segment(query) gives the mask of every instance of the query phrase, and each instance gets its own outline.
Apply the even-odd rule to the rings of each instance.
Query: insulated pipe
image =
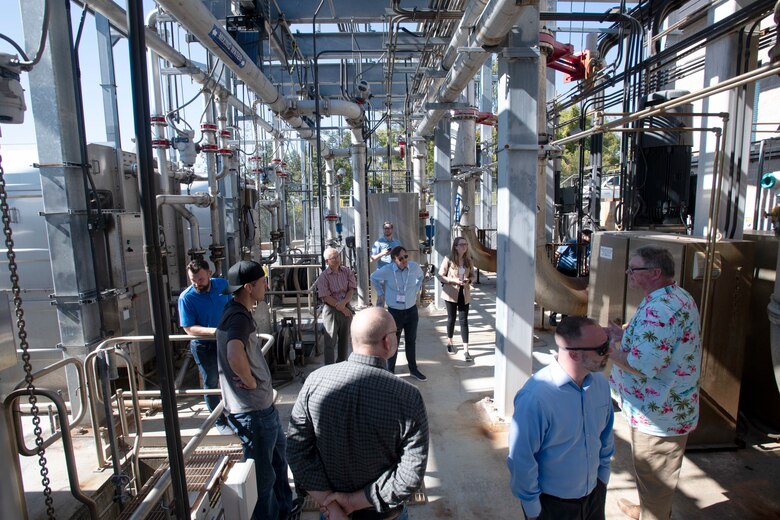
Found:
[[[326,148],[323,149],[323,157],[325,160],[338,157],[347,158],[352,157],[352,148]],[[387,155],[387,147],[375,147],[366,150],[367,154],[374,155]],[[394,147],[390,149],[390,155],[393,157],[400,157],[401,154],[400,147]],[[426,155],[428,149],[424,148]]]
[[[325,185],[326,189],[325,204],[325,213],[323,216],[325,219],[325,244],[334,244],[337,238],[336,227],[336,219],[338,215],[336,200],[336,181],[334,159],[325,158]]]
[[[199,222],[196,216],[191,212],[182,206],[185,204],[194,204],[200,207],[207,207],[212,204],[213,198],[206,193],[190,195],[158,195],[156,198],[158,210],[167,205],[171,205],[173,209],[185,218],[190,223],[190,229],[191,249],[197,251],[202,251],[202,246],[200,241]]]
[[[166,136],[167,123],[164,116],[164,107],[162,99],[162,89],[160,55],[151,49],[149,59],[151,66],[153,105],[152,125],[153,137],[153,142],[157,142],[156,150],[157,162],[157,167],[160,175],[159,182],[161,193],[169,194],[174,192],[172,174],[168,168],[168,149],[171,143]],[[169,237],[175,237],[178,233],[177,224],[172,208],[163,208],[161,214],[164,236]],[[167,268],[169,276],[169,282],[180,283],[179,254],[167,254]],[[147,17],[147,28],[146,33],[156,32],[157,9],[154,9]]]
[[[358,127],[362,124],[363,114],[363,109],[361,105],[353,102],[343,100],[321,99],[319,103],[320,116],[344,116],[347,121],[353,128]],[[290,99],[287,114],[302,115],[316,115],[317,108],[315,100],[304,100]]]
[[[201,127],[205,143],[201,148],[206,157],[206,170],[208,182],[208,193],[216,203],[219,190],[217,183],[216,158],[219,147],[217,143],[216,129],[211,104],[216,99],[216,91],[209,96],[209,91],[204,90],[204,115]],[[211,260],[214,265],[214,272],[216,276],[220,276],[223,270],[221,264],[224,259],[222,253],[222,222],[219,204],[213,203],[209,208],[211,231]]]
[[[217,155],[221,157],[221,166],[220,170],[216,175],[216,180],[218,181],[226,177],[229,172],[230,156],[225,155],[224,151],[228,150],[228,144],[229,138],[224,136],[224,132],[229,132],[227,129],[227,93],[223,91],[218,91],[214,93],[217,100],[218,116],[217,118],[218,132],[217,140],[219,149]]]
[[[190,238],[192,251],[202,252],[203,251],[200,239],[200,231],[199,222],[196,216],[190,211],[184,207],[179,205],[174,205],[173,209],[183,217],[190,225]]]
[[[262,101],[275,113],[279,115],[305,139],[314,138],[314,132],[301,117],[288,115],[288,101],[274,85],[254,63],[252,59],[243,51],[238,43],[222,28],[220,23],[209,11],[205,4],[188,0],[158,0],[158,3],[177,19],[179,23],[198,39],[201,45],[216,56],[242,80],[248,88],[255,92]]]
[[[208,89],[215,90],[223,89],[219,83],[211,78],[194,63],[164,41],[150,25],[155,22],[153,18],[147,18],[147,27],[145,32],[146,46],[183,73],[188,75],[197,83]],[[127,15],[125,11],[111,0],[75,0],[79,4],[87,6],[107,18],[113,26],[123,33],[127,33]],[[241,112],[251,117],[268,132],[280,133],[267,122],[260,118],[253,109],[231,94],[228,103]]]
[[[429,215],[427,208],[427,202],[429,191],[425,183],[426,164],[427,154],[427,142],[424,138],[415,137],[411,138],[412,166],[414,185],[414,191],[419,193],[418,230],[418,236],[427,240],[427,236],[425,230]]]
[[[441,103],[449,103],[455,101],[463,90],[480,69],[482,65],[490,55],[489,51],[479,51],[478,48],[493,47],[499,45],[512,28],[523,8],[527,6],[519,4],[516,0],[492,0],[485,8],[480,17],[474,30],[469,36],[467,43],[469,51],[459,53],[441,86],[429,100]],[[441,109],[427,111],[415,132],[416,136],[424,136],[432,133],[436,124],[446,111]],[[539,3],[535,0],[534,5]]]
[[[280,202],[277,198],[272,200],[259,200],[257,203],[258,207],[264,208],[270,213],[271,221],[271,227],[274,232],[279,232],[279,212]]]
[[[467,40],[477,20],[484,10],[488,0],[473,0],[469,2],[464,11],[463,16],[457,27],[445,52],[441,62],[442,69],[446,71],[450,70],[457,57],[459,50]]]
[[[355,209],[354,216],[357,274],[357,284],[358,302],[360,306],[366,306],[370,304],[368,289],[368,283],[369,279],[368,268],[369,257],[367,240],[368,234],[366,220],[367,207],[366,202],[366,173],[365,169],[366,157],[366,146],[364,141],[352,146],[353,190],[352,188]]]

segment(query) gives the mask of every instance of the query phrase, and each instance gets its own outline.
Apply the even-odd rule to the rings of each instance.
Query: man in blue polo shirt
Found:
[[[187,265],[187,272],[191,285],[180,295],[178,304],[180,324],[187,334],[198,336],[214,336],[226,303],[230,300],[230,296],[221,294],[228,284],[224,278],[212,278],[212,272],[207,261],[197,258]],[[200,372],[205,389],[220,389],[219,382],[216,341],[198,339],[190,341],[190,349]],[[221,435],[228,435],[233,433],[224,415],[217,420],[215,427]],[[205,403],[211,412],[219,403],[221,399],[220,395],[205,395]]]
[[[372,246],[371,255],[371,262],[377,262],[377,269],[381,269],[381,268],[392,264],[392,260],[389,252],[394,248],[401,245],[400,241],[393,238],[394,227],[393,223],[389,221],[385,221],[383,224],[383,235],[376,240]]]

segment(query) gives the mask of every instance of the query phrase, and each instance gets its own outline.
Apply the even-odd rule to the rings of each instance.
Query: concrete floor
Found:
[[[482,284],[475,286],[469,321],[471,332],[470,350],[475,359],[473,364],[464,363],[461,351],[452,357],[446,353],[446,312],[429,306],[422,311],[418,335],[418,366],[429,379],[424,383],[408,377],[403,352],[399,356],[397,373],[419,387],[426,402],[430,425],[431,439],[429,459],[425,482],[427,503],[410,506],[410,518],[423,520],[441,518],[470,519],[496,519],[523,518],[520,503],[509,491],[507,463],[507,434],[505,424],[488,423],[476,403],[492,398],[495,354],[495,278],[482,275]],[[780,445],[759,432],[750,430],[746,439],[746,448],[733,451],[710,451],[688,452],[682,468],[679,488],[675,498],[673,519],[761,519],[780,518]],[[621,414],[617,412],[615,426],[616,450],[608,490],[607,519],[626,519],[617,506],[618,498],[638,501],[632,471],[628,425]],[[555,348],[551,327],[535,330],[534,347],[535,370],[548,363]],[[287,416],[300,383],[283,389],[280,409]],[[313,520],[319,517],[316,512],[302,514],[301,520]],[[457,346],[459,338],[456,326],[455,338]]]
[[[487,421],[476,403],[492,398],[495,354],[495,278],[482,275],[482,284],[475,286],[470,315],[472,363],[464,363],[461,351],[452,357],[446,353],[445,323],[446,313],[429,306],[422,310],[418,336],[418,364],[429,379],[425,382],[408,379],[421,390],[427,406],[431,436],[430,452],[425,484],[426,503],[411,505],[411,519],[523,519],[519,501],[511,495],[508,485],[506,423]],[[686,454],[679,487],[675,497],[673,519],[780,519],[780,445],[756,430],[749,428],[744,449],[729,451],[690,452]],[[637,499],[631,468],[627,423],[618,412],[615,425],[616,451],[607,499],[607,519],[625,518],[616,506],[618,498]],[[95,472],[94,444],[89,441],[90,432],[75,435],[79,450],[80,476],[85,490],[95,489],[110,475],[110,471]],[[535,370],[548,363],[555,348],[550,328],[535,330],[534,349]],[[285,430],[293,403],[302,383],[302,377],[278,388],[278,406]],[[206,416],[205,406],[182,404],[179,409],[184,437]],[[35,457],[24,460],[25,489],[34,490],[41,486]],[[69,518],[68,493],[64,482],[55,486],[55,505],[59,518]],[[40,492],[30,491],[27,504],[33,504],[30,518],[45,518]],[[56,481],[65,473],[58,470],[60,458],[56,444],[48,450]],[[152,438],[154,429],[162,424],[159,414],[145,422],[145,436]],[[222,445],[238,441],[235,437],[214,436],[208,438],[209,444]],[[398,377],[409,378],[402,350],[398,363]],[[323,361],[321,355],[305,366],[304,375],[318,368]],[[316,520],[319,514],[312,511],[301,514],[301,520]]]

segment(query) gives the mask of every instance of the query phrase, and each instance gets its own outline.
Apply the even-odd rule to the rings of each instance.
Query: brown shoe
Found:
[[[627,517],[637,520],[640,518],[640,513],[641,509],[639,505],[633,503],[621,497],[618,501],[618,505],[620,509]]]

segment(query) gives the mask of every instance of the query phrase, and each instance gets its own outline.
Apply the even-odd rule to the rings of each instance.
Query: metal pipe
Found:
[[[96,502],[82,492],[80,487],[74,453],[75,453],[70,432],[70,428],[66,427],[62,430],[63,450],[66,462],[66,469],[72,495],[80,502],[86,506],[92,519],[97,520],[99,516]],[[3,402],[3,407],[6,411],[6,416],[10,423],[13,406],[10,406],[14,401],[24,396],[34,395],[43,395],[55,404],[57,408],[57,412],[61,419],[61,424],[67,423],[67,412],[63,400],[55,391],[41,388],[36,388],[35,390],[19,389],[13,391],[7,395]]]
[[[334,159],[325,158],[325,186],[326,190],[325,199],[325,213],[324,217],[327,221],[325,228],[325,242],[330,245],[334,244],[336,239],[336,221],[334,217],[338,216],[336,197],[335,193],[336,187],[336,181]]]
[[[174,394],[174,380],[172,350],[168,337],[165,331],[169,324],[168,298],[166,286],[163,280],[162,250],[160,245],[159,224],[156,211],[156,184],[153,172],[153,163],[148,120],[150,112],[148,79],[146,65],[146,50],[142,0],[128,0],[127,24],[128,28],[128,43],[134,126],[137,143],[139,189],[144,241],[144,256],[151,312],[152,330],[157,331],[155,343],[157,370],[164,406],[163,419],[165,426],[169,463],[171,468],[177,516],[189,515],[189,501],[181,449],[180,429]]]
[[[146,33],[146,46],[184,74],[188,75],[197,83],[208,89],[217,90],[222,89],[220,83],[209,76],[194,63],[165,42],[154,30],[147,28]],[[87,6],[105,17],[121,32],[127,34],[127,13],[111,0],[73,0],[78,4]],[[254,110],[229,93],[228,103],[244,114],[249,116],[267,131],[277,135],[282,133],[275,129],[272,125],[258,116]]]
[[[79,411],[76,417],[71,421],[64,420],[59,421],[69,429],[75,428],[82,422],[86,414],[87,407],[86,388],[86,379],[84,366],[80,360],[76,358],[65,358],[31,374],[34,381],[57,370],[71,364],[76,366],[78,384],[76,393],[79,400]],[[17,405],[13,415],[14,421],[9,423],[14,425],[16,436],[19,441],[17,446],[20,454],[27,457],[37,455],[38,447],[33,450],[29,450],[24,443],[24,434],[21,422],[20,413],[20,409]],[[62,431],[55,433],[45,440],[41,447],[44,449],[51,445],[62,437]],[[18,390],[26,386],[27,383],[23,381],[16,385],[14,390]]]
[[[644,109],[627,116],[618,119],[571,135],[551,142],[551,145],[562,146],[571,142],[577,141],[598,132],[605,132],[637,120],[661,114],[669,109],[707,97],[765,78],[776,75],[780,72],[780,63],[766,65],[750,72],[724,80],[719,83],[690,94]]]
[[[433,90],[428,100],[432,102],[447,103],[455,101],[471,79],[475,76],[491,52],[484,49],[499,45],[510,31],[522,11],[528,4],[521,5],[515,0],[491,0],[481,14],[473,32],[469,36],[467,43],[468,51],[459,53],[444,81],[438,90]],[[430,134],[439,120],[447,110],[441,109],[434,109],[427,112],[415,131],[415,136],[424,136]],[[539,1],[533,1],[535,6]]]
[[[248,88],[254,91],[263,102],[267,104],[272,111],[287,122],[292,127],[296,129],[302,138],[311,139],[315,133],[301,117],[287,115],[288,101],[275,86],[254,63],[252,59],[242,50],[240,46],[226,31],[203,3],[186,0],[159,0],[158,3],[177,19],[207,50],[216,56],[242,80]]]
[[[199,222],[196,216],[189,210],[182,206],[174,205],[173,208],[178,213],[190,224],[190,241],[192,250],[199,252],[203,251],[200,236]]]

